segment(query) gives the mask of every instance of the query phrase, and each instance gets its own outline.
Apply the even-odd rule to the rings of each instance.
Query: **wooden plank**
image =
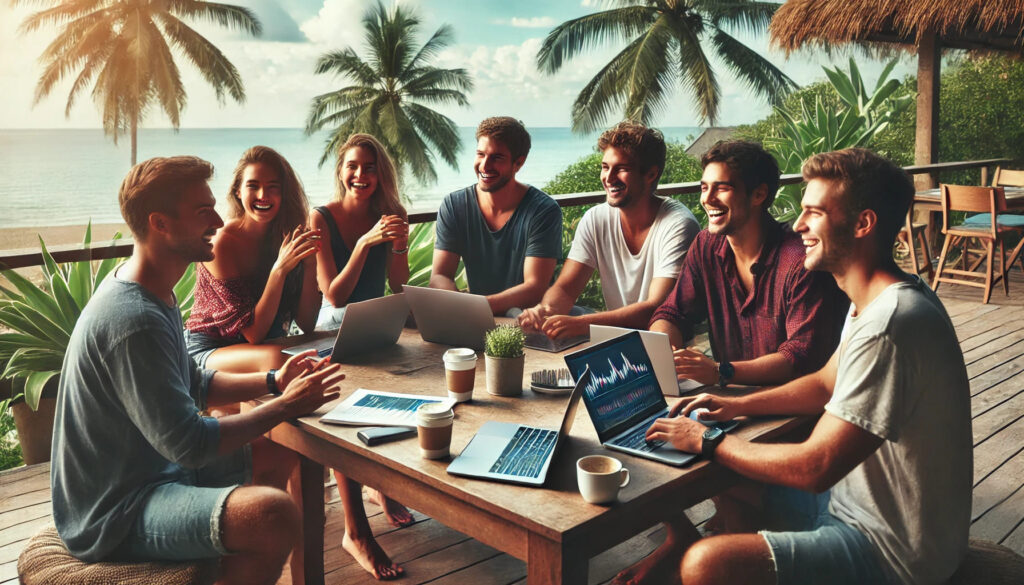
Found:
[[[1024,447],[1024,416],[979,445],[974,450],[974,485],[976,486],[1001,465],[1019,453]]]
[[[4,495],[9,485],[13,489],[18,489],[13,487],[17,483],[25,481],[29,481],[38,476],[44,476],[48,478],[50,469],[49,463],[45,463],[36,465],[24,467],[20,467],[0,472],[0,495]]]
[[[52,508],[50,502],[45,502],[11,510],[0,513],[0,530],[35,520],[41,518],[49,518],[52,514]]]
[[[996,375],[1004,371],[1000,368],[1005,364],[1009,364],[1015,360],[1024,356],[1024,343],[1018,343],[997,350],[993,348],[992,352],[987,356],[974,362],[967,366],[967,370],[969,378],[973,379],[978,377],[984,373],[995,370]]]
[[[951,316],[951,321],[958,332],[961,327],[965,326],[982,316],[1000,310],[999,306],[991,304],[983,305],[980,304],[971,309],[955,316]]]
[[[1004,324],[1009,321],[1014,320],[1022,314],[1021,308],[1014,307],[1008,311],[1007,308],[999,307],[995,307],[995,310],[984,313],[976,314],[972,311],[974,317],[961,324],[955,324],[958,339],[961,343],[978,335],[983,334]]]
[[[972,422],[972,428],[974,436],[974,445],[976,446],[987,440],[993,435],[1010,425],[1024,416],[1024,392],[1018,390],[1012,397],[977,415]],[[1012,384],[1024,383],[1024,379],[1019,380],[1015,378],[1007,382],[1008,387],[1013,388]]]
[[[439,551],[404,562],[405,576],[403,583],[423,583],[449,574],[463,567],[497,556],[498,551],[474,540],[470,539]],[[379,583],[372,576],[356,564],[351,564],[326,575],[330,583],[343,583],[347,585],[371,585]]]
[[[494,557],[451,573],[435,581],[431,581],[431,585],[463,585],[467,584],[480,585],[506,585],[526,576],[526,563],[506,554],[500,554]]]
[[[970,380],[971,393],[972,397],[977,395],[1002,382],[1011,378],[1024,370],[1024,356],[1019,356],[1014,358],[978,375]]]
[[[971,535],[978,538],[999,542],[1006,538],[1024,518],[1024,485],[1020,482],[1024,476],[1024,453],[1019,453],[1013,459],[1002,466],[974,490],[974,499],[972,507],[972,522]]]
[[[969,365],[995,352],[1011,346],[1024,340],[1024,319],[1016,318],[1007,323],[982,335],[972,338],[969,343],[960,344],[965,362]],[[980,339],[981,343],[973,347],[971,342]]]
[[[1015,397],[1024,389],[1024,371],[972,397],[971,404],[972,419],[978,417],[994,409],[999,409],[1005,415],[1013,414],[1013,412],[1007,412],[999,406]],[[1018,415],[1023,411],[1017,411]]]

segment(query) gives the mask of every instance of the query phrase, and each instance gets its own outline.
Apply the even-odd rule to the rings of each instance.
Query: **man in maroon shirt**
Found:
[[[673,291],[652,316],[650,330],[667,333],[674,348],[677,376],[709,384],[771,385],[784,383],[823,367],[837,346],[849,302],[829,274],[804,269],[805,250],[801,237],[768,213],[778,189],[780,171],[773,157],[756,143],[740,141],[718,142],[702,156],[701,202],[708,216],[708,228],[700,232],[692,243]],[[616,583],[661,583],[677,577],[683,549],[675,545],[687,524],[682,516],[669,519],[667,542],[647,558],[616,576]],[[760,490],[748,489],[732,492],[733,498],[716,498],[716,508],[733,510],[716,520],[737,529],[727,518],[755,516],[750,508],[737,513],[733,507],[743,502],[760,509]],[[693,326],[708,320],[713,358],[684,345],[693,337]],[[809,507],[818,507],[828,501],[808,495],[800,499]]]

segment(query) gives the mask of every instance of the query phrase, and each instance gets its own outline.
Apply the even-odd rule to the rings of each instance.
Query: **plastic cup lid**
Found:
[[[449,407],[442,403],[427,403],[419,406],[416,412],[417,416],[426,419],[442,419],[455,416],[453,410]]]
[[[476,351],[468,348],[453,348],[446,351],[443,355],[443,360],[447,362],[451,362],[472,361],[477,359]]]

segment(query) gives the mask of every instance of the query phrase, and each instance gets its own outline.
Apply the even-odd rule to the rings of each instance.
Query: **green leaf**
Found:
[[[44,372],[36,372],[29,375],[26,380],[24,394],[26,403],[33,411],[38,410],[39,403],[46,384],[51,378],[59,374],[59,371],[46,371]]]

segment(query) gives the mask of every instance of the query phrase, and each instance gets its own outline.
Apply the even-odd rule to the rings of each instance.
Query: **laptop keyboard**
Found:
[[[323,358],[321,357],[326,357],[332,354],[333,350],[333,347],[326,347],[328,348],[321,349],[317,351],[317,356]]]
[[[645,440],[646,433],[651,423],[639,425],[632,431],[625,435],[621,436],[609,441],[609,444],[625,448],[646,452],[651,452],[663,445],[665,441],[649,441]]]
[[[535,478],[539,476],[544,464],[554,447],[557,436],[556,431],[520,426],[499,457],[489,470],[492,473]]]

